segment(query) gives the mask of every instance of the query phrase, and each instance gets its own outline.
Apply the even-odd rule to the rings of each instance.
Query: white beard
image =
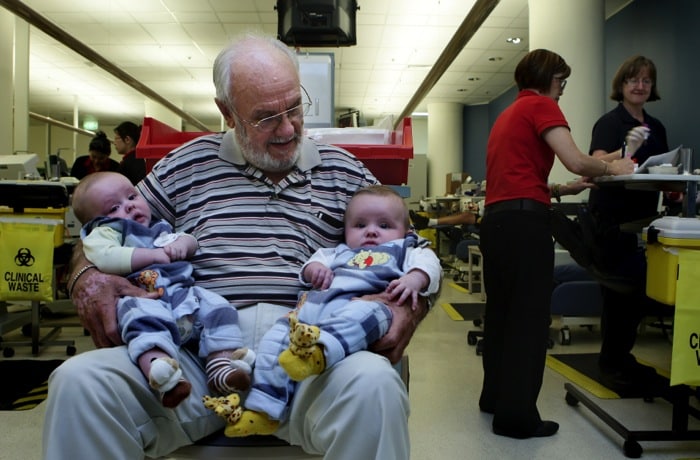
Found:
[[[244,129],[238,130],[239,124],[235,129],[235,134],[243,157],[252,165],[263,171],[273,173],[278,173],[287,172],[291,170],[298,160],[301,154],[303,140],[303,136],[298,136],[298,143],[291,157],[287,158],[278,158],[271,155],[266,151],[257,151],[252,145]],[[273,137],[272,142],[276,141]]]

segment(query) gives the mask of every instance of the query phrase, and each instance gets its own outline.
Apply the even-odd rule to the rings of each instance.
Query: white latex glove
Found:
[[[650,131],[648,127],[644,126],[637,126],[629,131],[626,136],[625,141],[626,143],[625,156],[629,157],[633,157],[637,151],[648,137]]]

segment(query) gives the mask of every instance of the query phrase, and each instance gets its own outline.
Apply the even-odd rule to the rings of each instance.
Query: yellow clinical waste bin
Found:
[[[666,216],[655,220],[647,227],[643,228],[643,237],[646,242],[647,273],[646,294],[651,298],[668,305],[674,305],[676,298],[676,285],[678,277],[678,248],[700,250],[700,220],[696,218],[690,218],[670,216]]]

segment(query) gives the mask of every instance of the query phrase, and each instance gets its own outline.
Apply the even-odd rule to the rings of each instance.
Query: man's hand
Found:
[[[393,316],[392,323],[388,332],[380,339],[370,345],[370,350],[388,358],[392,364],[399,362],[417,327],[421,320],[427,315],[428,311],[427,299],[423,297],[419,298],[418,307],[414,310],[411,306],[411,300],[409,299],[403,304],[399,304],[391,301],[386,293],[370,295],[360,297],[364,300],[378,300],[385,304],[392,312]]]
[[[84,273],[72,288],[72,299],[83,327],[88,330],[94,343],[98,348],[115,346],[123,343],[118,330],[116,309],[117,301],[120,297],[127,296],[157,298],[157,293],[149,293],[133,285],[124,277],[101,273],[95,267]]]

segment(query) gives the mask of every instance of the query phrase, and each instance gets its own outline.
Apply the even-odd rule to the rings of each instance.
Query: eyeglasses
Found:
[[[271,116],[265,117],[256,121],[250,121],[243,118],[234,110],[233,110],[240,119],[252,127],[265,132],[271,132],[277,129],[281,123],[284,115],[286,115],[290,122],[300,121],[309,111],[312,104],[308,93],[303,86],[301,87],[306,97],[307,101],[300,104],[287,110]]]
[[[636,78],[629,78],[625,80],[625,84],[626,83],[632,86],[636,86],[641,82],[643,86],[647,87],[652,86],[654,82],[651,79],[647,78],[642,79]]]
[[[563,91],[566,86],[568,80],[561,77],[558,77],[554,76],[553,78],[559,81],[560,83],[561,90]]]

